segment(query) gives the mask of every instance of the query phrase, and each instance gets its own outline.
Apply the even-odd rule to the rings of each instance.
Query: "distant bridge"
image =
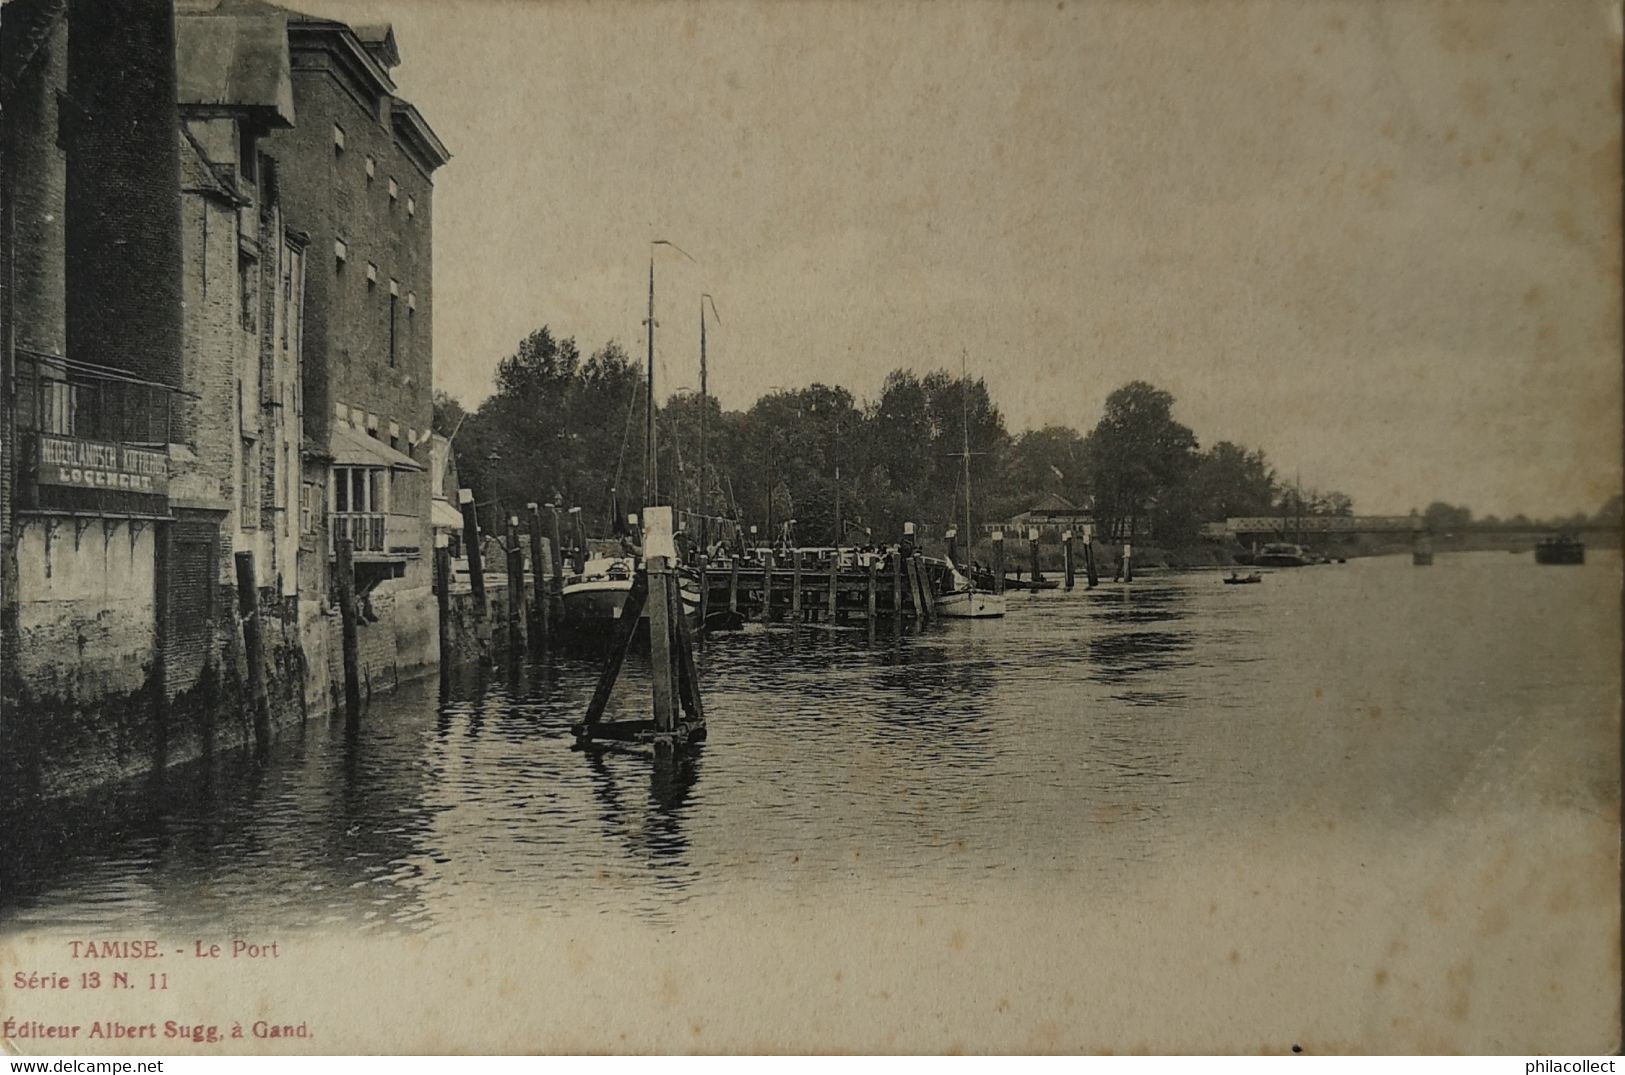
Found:
[[[1338,516],[1334,515],[1237,517],[1202,525],[1202,535],[1213,540],[1236,540],[1244,543],[1257,540],[1288,540],[1300,534],[1307,538],[1349,537],[1391,535],[1413,538],[1421,534],[1486,535],[1512,538],[1540,536],[1559,530],[1574,533],[1620,533],[1620,524],[1596,522],[1557,527],[1544,523],[1513,524],[1505,522],[1487,524],[1476,522],[1432,532],[1425,518],[1418,514],[1400,516]]]

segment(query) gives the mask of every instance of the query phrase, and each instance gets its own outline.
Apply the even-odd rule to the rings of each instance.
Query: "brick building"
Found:
[[[177,33],[185,316],[183,382],[189,392],[179,403],[170,497],[177,528],[203,541],[212,529],[230,556],[215,556],[208,572],[221,587],[235,585],[234,555],[250,552],[261,611],[280,626],[272,652],[277,672],[270,681],[291,694],[304,680],[301,651],[325,646],[327,627],[320,608],[300,609],[298,599],[302,559],[320,559],[315,520],[300,512],[302,433],[301,357],[307,239],[286,222],[279,195],[278,161],[266,151],[266,135],[294,122],[286,21],[269,13],[250,19],[178,18]],[[306,695],[320,697],[326,685],[304,684]]]
[[[416,109],[397,94],[390,72],[401,60],[389,26],[356,26],[285,11],[296,123],[268,136],[267,151],[278,160],[280,196],[290,224],[309,236],[303,374],[304,425],[308,440],[303,494],[308,505],[326,510],[329,540],[340,532],[353,539],[357,589],[366,596],[372,616],[362,641],[364,662],[405,673],[435,661],[437,612],[432,591],[431,483],[428,474],[432,395],[432,176],[450,154]],[[243,17],[278,9],[257,0],[200,0],[213,11]],[[328,580],[324,570],[301,576],[301,591],[312,598]]]
[[[4,174],[0,259],[4,355],[0,452],[3,456],[3,658],[0,681],[0,791],[25,797],[150,768],[175,746],[171,717],[188,702],[171,676],[184,662],[165,660],[183,616],[169,601],[174,534],[168,494],[182,340],[181,257],[173,4],[167,0],[11,0],[0,13],[0,135]]]

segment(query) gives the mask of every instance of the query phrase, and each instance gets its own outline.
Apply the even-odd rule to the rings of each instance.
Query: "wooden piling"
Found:
[[[476,625],[476,632],[483,653],[488,650],[488,633],[486,623],[488,612],[477,511],[472,490],[463,487],[459,492],[459,501],[463,519],[463,529],[465,552],[467,558]]]
[[[993,588],[995,593],[1003,594],[1005,588],[1005,572],[1004,533],[996,530],[992,535],[992,556]]]
[[[791,622],[800,622],[802,618],[802,555],[799,549],[795,549],[791,553],[793,566],[792,577]]]
[[[771,551],[764,550],[763,559],[763,577],[762,592],[763,596],[762,619],[764,623],[771,623],[773,618],[772,614],[775,559]]]
[[[840,554],[838,547],[831,561],[828,576],[827,607],[827,617],[829,622],[832,626],[837,619]]]
[[[900,618],[902,606],[903,584],[905,570],[901,546],[893,548],[891,555],[892,567],[891,611],[894,618]]]
[[[738,614],[739,574],[739,556],[737,552],[730,560],[729,589],[729,611],[733,614]]]
[[[1065,590],[1070,591],[1074,588],[1075,580],[1073,537],[1072,531],[1063,531],[1064,585]]]
[[[877,586],[878,564],[871,559],[867,568],[867,618],[871,626],[875,623],[877,612]]]
[[[360,684],[357,631],[358,627],[354,580],[352,540],[342,535],[335,540],[334,582],[341,618],[341,640],[346,712],[347,720],[353,723],[359,719],[360,707]],[[472,511],[471,502],[466,509]]]
[[[548,507],[551,517],[551,548],[550,552],[551,558],[552,573],[556,584],[561,582],[563,570],[560,509],[557,503],[548,503]]]
[[[676,578],[668,569],[667,559],[663,556],[648,557],[648,596],[651,667],[653,683],[653,709],[655,744],[658,751],[664,738],[665,747],[669,750],[676,723],[673,687],[671,601],[670,589]]]
[[[526,644],[524,629],[525,623],[525,594],[523,578],[523,553],[518,543],[517,517],[510,515],[507,522],[506,543],[506,568],[508,576],[507,615],[508,644],[510,657],[517,657],[524,652]]]
[[[451,569],[450,550],[443,545],[437,545],[434,550],[434,585],[437,601],[439,636],[439,659],[442,673],[448,672],[452,664],[450,612],[450,591]]]
[[[935,583],[925,562],[922,554],[916,552],[915,560],[920,591],[920,597],[925,621],[929,623],[938,618],[935,603],[937,593]]]
[[[1129,542],[1125,542],[1123,546],[1122,555],[1122,573],[1124,582],[1132,582],[1132,547]]]
[[[710,610],[710,597],[711,583],[709,573],[709,563],[708,556],[703,552],[697,556],[697,566],[700,577],[700,592],[699,621],[702,627],[708,622]]]
[[[1031,588],[1034,593],[1038,592],[1042,580],[1040,568],[1040,555],[1039,530],[1032,527],[1029,531],[1029,538],[1031,569]]]
[[[236,581],[242,625],[242,632],[248,667],[248,679],[256,749],[262,758],[270,749],[270,716],[268,695],[265,679],[263,645],[253,551],[240,551],[235,554]]]
[[[547,560],[544,556],[544,540],[541,533],[542,525],[540,507],[536,502],[527,503],[530,558],[534,591],[532,605],[531,618],[537,636],[545,638],[549,630],[547,585],[545,581]]]
[[[1093,540],[1092,528],[1085,526],[1084,535],[1084,545],[1083,549],[1088,588],[1095,588],[1099,583],[1099,575]]]

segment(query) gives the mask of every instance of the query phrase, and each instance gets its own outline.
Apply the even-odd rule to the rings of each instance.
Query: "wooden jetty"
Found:
[[[932,601],[941,588],[939,562],[923,557],[918,551],[895,546],[874,553],[843,550],[838,557],[829,550],[783,550],[728,557],[697,565],[704,609],[737,614],[740,619],[768,622],[836,623],[896,616],[931,619]]]

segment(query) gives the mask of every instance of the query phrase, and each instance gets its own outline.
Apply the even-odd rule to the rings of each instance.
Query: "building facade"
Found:
[[[5,0],[0,48],[0,461],[0,794],[39,801],[260,738],[268,714],[247,702],[252,681],[267,685],[269,720],[288,720],[326,706],[340,692],[339,621],[330,586],[335,535],[354,541],[357,585],[367,605],[360,657],[373,688],[436,660],[436,610],[431,584],[430,178],[447,153],[413,108],[396,97],[387,71],[399,59],[388,27],[355,29],[247,0],[105,0]],[[251,598],[262,651],[246,652]]]
[[[287,12],[295,124],[268,137],[269,152],[278,160],[280,195],[290,224],[309,237],[306,289],[303,395],[307,448],[301,495],[312,512],[326,512],[326,555],[341,534],[352,542],[357,588],[368,605],[361,660],[386,678],[408,674],[435,661],[437,612],[432,589],[432,492],[429,472],[432,399],[432,199],[434,174],[450,154],[416,109],[397,94],[390,72],[401,60],[389,26],[358,26]],[[304,600],[318,601],[328,573],[314,570],[300,578]],[[250,12],[266,5],[227,1],[219,9]]]

